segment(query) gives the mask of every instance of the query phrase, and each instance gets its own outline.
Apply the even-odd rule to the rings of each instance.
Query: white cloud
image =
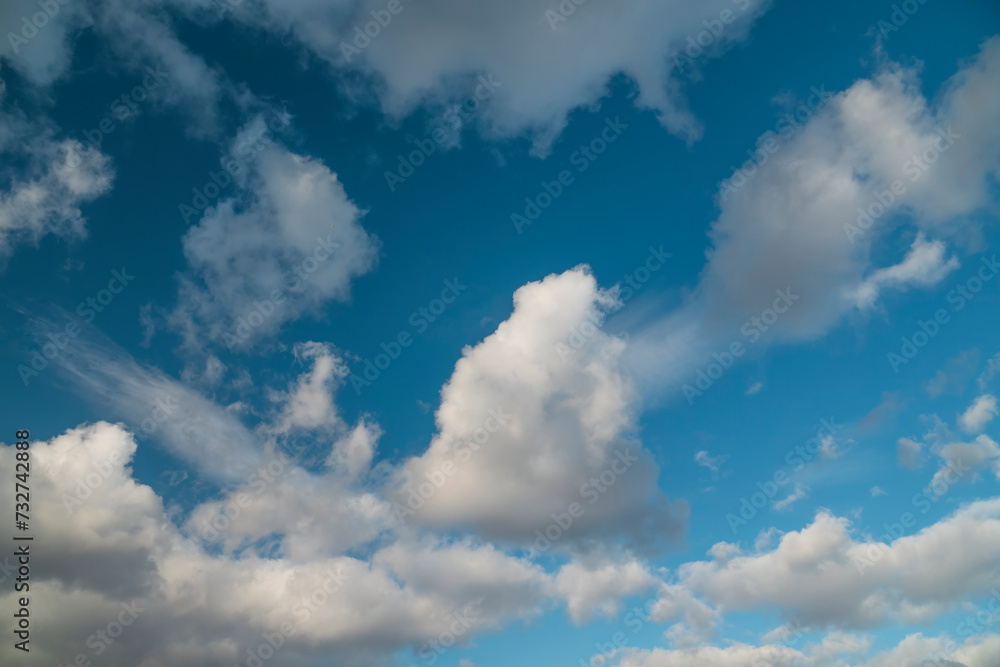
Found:
[[[707,468],[714,472],[718,472],[720,465],[730,458],[728,455],[722,455],[714,457],[710,456],[707,451],[702,450],[696,453],[694,460],[699,465]]]
[[[935,443],[931,449],[941,458],[940,467],[931,480],[931,488],[948,488],[958,481],[975,477],[978,468],[985,464],[992,468],[995,475],[1000,479],[1000,445],[984,434],[978,436],[972,442],[948,441],[943,444]]]
[[[990,422],[998,413],[997,400],[995,396],[988,394],[984,394],[975,399],[968,409],[960,416],[959,421],[963,429],[971,433],[978,433],[982,431],[986,424]]]
[[[491,74],[501,85],[476,113],[489,134],[506,137],[531,133],[537,150],[544,153],[559,134],[572,110],[594,104],[606,94],[612,77],[624,74],[637,89],[636,105],[654,110],[667,129],[690,140],[699,138],[702,128],[686,107],[672,72],[671,54],[688,47],[687,39],[706,31],[713,43],[708,50],[714,56],[746,37],[754,20],[767,8],[768,2],[712,0],[694,5],[674,0],[623,7],[590,3],[576,7],[572,15],[553,30],[544,12],[557,8],[529,0],[517,0],[497,5],[468,5],[459,0],[444,0],[432,4],[404,3],[404,8],[361,52],[346,59],[342,45],[355,39],[354,30],[371,20],[371,11],[383,11],[385,2],[368,0],[323,8],[311,2],[262,2],[262,13],[249,6],[233,15],[278,32],[291,31],[313,52],[339,70],[359,71],[370,76],[383,109],[391,116],[402,117],[421,105],[440,109],[473,93],[477,74]],[[715,38],[702,21],[715,21],[724,31]],[[727,12],[728,26],[718,21],[723,10]]]
[[[1000,370],[1000,353],[997,353],[987,361],[986,367],[977,379],[977,382],[980,390],[984,390],[994,378]]]
[[[723,613],[768,609],[812,628],[834,627],[844,629],[871,628],[890,622],[922,623],[971,599],[975,599],[998,583],[991,556],[1000,546],[1000,499],[994,498],[969,504],[951,515],[911,535],[883,536],[877,540],[853,538],[849,521],[824,512],[817,513],[813,523],[799,531],[785,533],[774,550],[720,560],[688,562],[678,569],[678,584]],[[953,549],[954,544],[964,544],[961,550]]]
[[[560,594],[566,598],[569,615],[573,622],[579,624],[587,622],[598,612],[612,619],[620,612],[622,598],[638,594],[654,585],[658,580],[636,559],[628,559],[620,562],[591,562],[573,561],[563,566],[556,577],[555,584]]]
[[[470,526],[487,537],[525,543],[554,522],[553,514],[566,514],[574,502],[583,510],[557,538],[557,549],[580,543],[580,539],[621,537],[643,546],[676,536],[687,512],[684,504],[671,504],[657,487],[658,465],[634,437],[636,397],[629,378],[619,365],[624,342],[597,329],[584,346],[574,351],[565,344],[572,330],[588,319],[588,313],[605,311],[616,302],[615,292],[600,290],[590,272],[579,268],[522,286],[514,295],[514,313],[482,342],[465,349],[442,393],[442,402],[436,414],[438,432],[425,453],[405,463],[399,501],[406,503],[405,492],[438,476],[444,480],[417,511],[415,518],[429,526]]]
[[[733,341],[750,342],[741,326],[773,306],[776,290],[790,289],[798,298],[768,326],[757,345],[806,340],[820,336],[857,308],[859,290],[869,295],[861,302],[870,304],[876,293],[888,285],[933,284],[956,266],[945,245],[960,240],[974,223],[973,214],[992,205],[989,186],[1000,170],[1000,128],[991,120],[1000,108],[1000,94],[994,83],[1000,76],[1000,37],[985,41],[975,62],[959,71],[942,88],[933,107],[924,99],[914,70],[890,64],[828,100],[799,130],[776,144],[776,150],[748,176],[737,174],[723,183],[719,200],[721,211],[710,232],[712,247],[699,283],[683,306],[631,337],[628,358],[641,387],[679,386]],[[871,253],[872,243],[899,228],[891,213],[904,213],[916,240],[908,256],[895,266],[880,267]],[[859,235],[848,233],[858,217],[858,209],[877,201],[873,192],[887,190],[896,178],[906,186],[887,213]],[[938,159],[913,180],[913,157],[932,150]]]
[[[277,432],[284,434],[293,429],[312,430],[337,427],[342,423],[335,406],[333,392],[348,374],[346,364],[325,345],[313,342],[295,344],[294,351],[297,362],[312,362],[312,370],[302,375],[288,392],[274,395],[271,399],[283,403],[282,412],[278,420]]]
[[[155,438],[175,456],[192,466],[200,475],[213,480],[230,482],[244,478],[261,464],[266,451],[265,442],[252,432],[231,413],[205,398],[194,390],[157,369],[140,365],[108,339],[92,330],[85,330],[81,335],[69,339],[67,346],[54,362],[74,389],[84,398],[112,412],[118,418],[127,421],[134,433]]]
[[[722,617],[718,610],[698,599],[687,589],[681,586],[666,584],[660,588],[660,597],[650,611],[651,620],[662,623],[672,623],[665,634],[673,647],[686,647],[705,642],[713,638],[718,627],[721,623]]]
[[[869,308],[876,302],[881,290],[888,286],[902,289],[910,285],[927,286],[935,285],[960,265],[956,256],[945,260],[946,248],[942,241],[927,241],[922,233],[918,234],[905,258],[897,265],[877,270],[862,282],[855,294],[858,308]]]
[[[329,301],[348,301],[352,279],[371,271],[377,259],[378,241],[364,230],[359,222],[362,213],[348,198],[336,175],[318,160],[294,154],[276,143],[258,145],[255,159],[246,164],[247,173],[238,173],[240,194],[208,208],[199,222],[182,239],[189,272],[180,277],[179,302],[169,318],[171,326],[182,333],[189,349],[198,350],[206,339],[235,350],[248,347],[274,334],[286,322],[315,312]],[[242,134],[233,143],[234,156],[246,137]]]
[[[74,139],[55,140],[44,125],[0,112],[0,154],[14,163],[15,158],[26,160],[27,164],[16,176],[11,174],[8,186],[0,191],[0,260],[8,257],[19,243],[38,244],[42,237],[51,234],[77,240],[86,236],[85,222],[80,206],[110,191],[114,174],[109,158],[97,150],[85,147]],[[14,148],[13,137],[27,138],[27,146]]]
[[[1000,635],[990,634],[967,638],[961,643],[945,635],[938,637],[925,637],[918,633],[907,636],[895,646],[880,653],[868,660],[863,660],[873,644],[869,637],[835,631],[825,635],[819,643],[811,643],[799,650],[776,643],[768,643],[758,646],[736,643],[723,647],[701,647],[678,650],[656,649],[651,650],[623,649],[619,667],[745,667],[749,665],[768,665],[772,667],[841,667],[850,664],[866,667],[922,667],[932,662],[940,667],[992,667],[1000,656]]]
[[[619,667],[745,667],[749,665],[769,665],[773,667],[800,667],[805,657],[800,651],[782,646],[766,646],[760,647],[739,643],[735,643],[727,647],[703,646],[674,650],[661,649],[643,650],[635,650],[623,657],[619,663]]]
[[[264,556],[249,548],[236,557],[206,549],[177,529],[165,514],[161,500],[149,487],[135,482],[129,466],[137,445],[121,426],[100,423],[72,430],[52,440],[32,442],[32,486],[39,494],[32,506],[34,536],[54,548],[33,554],[32,563],[47,575],[32,584],[32,610],[43,615],[58,632],[37,647],[39,660],[55,664],[91,650],[85,643],[87,637],[116,619],[123,602],[141,607],[137,619],[101,657],[102,664],[117,667],[140,664],[185,664],[214,667],[245,661],[247,648],[256,646],[289,622],[294,629],[281,650],[281,664],[304,666],[320,659],[346,665],[365,665],[383,662],[400,650],[424,647],[462,623],[464,642],[517,618],[528,618],[539,612],[554,594],[552,580],[538,566],[475,543],[391,542],[377,546],[369,559],[312,553],[303,558]],[[323,521],[338,494],[319,484],[302,489],[303,501],[295,515],[284,513],[274,532],[299,531],[316,539],[341,539],[331,526],[289,525],[289,515],[305,521]],[[303,471],[281,477],[244,512],[276,503],[290,509],[283,494],[308,481]],[[70,514],[62,500],[90,475],[89,492]],[[12,478],[14,462],[11,447],[4,447],[0,473]],[[0,645],[0,661],[15,660],[12,641]],[[0,602],[14,608],[13,590],[0,594]],[[11,634],[13,617],[0,620],[0,631]],[[12,502],[13,486],[2,492]]]
[[[801,484],[796,483],[792,491],[784,499],[772,502],[772,506],[775,511],[783,511],[790,508],[792,504],[807,496],[807,490]]]

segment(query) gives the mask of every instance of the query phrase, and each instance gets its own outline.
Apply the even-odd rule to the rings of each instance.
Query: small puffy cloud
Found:
[[[1000,445],[984,433],[971,442],[949,441],[943,443],[935,443],[932,447],[933,452],[940,458],[940,466],[931,481],[931,489],[946,489],[958,481],[974,478],[980,467],[991,468],[993,473],[1000,479]]]
[[[985,394],[976,398],[966,411],[959,418],[959,423],[964,430],[971,433],[978,433],[982,431],[986,424],[990,422],[998,413],[997,400],[995,396],[989,394]]]
[[[884,495],[888,493],[879,486],[873,486],[870,490],[871,497],[876,497]]]
[[[714,636],[717,628],[721,623],[722,617],[719,611],[694,596],[690,590],[678,585],[666,584],[660,588],[658,599],[650,611],[650,619],[656,622],[671,624],[665,634],[673,647],[686,647],[706,642]]]
[[[703,450],[696,453],[694,460],[699,465],[707,468],[713,472],[718,472],[720,465],[730,458],[728,455],[721,455],[713,457],[706,451]]]
[[[271,399],[282,404],[282,411],[278,421],[277,432],[284,434],[294,429],[311,430],[336,427],[342,423],[334,403],[333,391],[340,385],[348,374],[347,366],[340,357],[334,354],[328,346],[314,342],[298,343],[294,348],[295,358],[300,362],[312,362],[312,369],[300,377],[287,393],[274,394]]]
[[[182,334],[189,349],[198,350],[204,340],[236,350],[245,349],[277,332],[284,323],[316,312],[330,301],[348,301],[352,280],[375,267],[379,243],[360,226],[361,212],[348,198],[336,175],[318,160],[292,153],[279,144],[265,143],[253,149],[258,152],[239,175],[239,194],[206,209],[199,222],[184,235],[183,244],[189,270],[179,278],[179,301],[169,318],[170,326]]]
[[[799,483],[796,483],[792,491],[783,499],[772,502],[772,508],[776,511],[783,511],[789,509],[793,504],[807,495],[807,491],[805,487]]]
[[[27,166],[18,170],[17,174],[5,174],[9,179],[5,188],[0,191],[0,260],[7,259],[19,243],[37,244],[45,236],[50,234],[76,240],[86,236],[85,222],[80,206],[110,191],[114,175],[110,159],[99,151],[72,139],[53,140],[44,126],[0,115],[0,135],[12,134],[26,136],[39,135],[27,142],[27,150],[15,150],[0,138],[0,154],[9,159],[13,153],[27,160]]]
[[[946,259],[946,247],[942,241],[927,241],[921,232],[914,241],[907,255],[899,264],[889,267],[877,270],[858,287],[855,296],[859,308],[869,308],[875,303],[881,291],[888,286],[903,290],[910,285],[931,286],[938,283],[959,266],[959,260],[953,256]]]

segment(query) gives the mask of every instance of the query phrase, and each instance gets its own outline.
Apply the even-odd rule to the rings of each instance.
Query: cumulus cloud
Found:
[[[935,443],[931,448],[940,459],[940,466],[931,481],[931,488],[947,488],[958,481],[974,478],[979,468],[984,466],[991,468],[995,475],[1000,479],[1000,445],[984,433],[971,442],[966,442],[950,440],[943,443]]]
[[[750,555],[736,555],[723,560],[687,562],[678,569],[678,584],[723,613],[771,609],[810,628],[869,629],[897,620],[918,624],[952,609],[967,600],[975,599],[997,583],[995,568],[989,556],[1000,542],[1000,498],[973,502],[944,519],[911,535],[894,536],[887,534],[877,539],[855,537],[849,521],[821,510],[808,527],[784,534],[775,548]],[[952,545],[960,543],[968,547],[956,551]]]
[[[989,423],[997,414],[998,410],[996,397],[989,394],[985,394],[978,397],[960,417],[959,420],[961,427],[968,432],[975,433],[981,432],[987,423]]]
[[[442,402],[435,416],[438,430],[426,453],[405,463],[398,500],[417,509],[414,519],[430,526],[467,526],[492,539],[539,542],[556,515],[567,515],[554,539],[559,549],[589,538],[624,538],[629,544],[652,544],[677,535],[687,511],[682,503],[671,504],[657,487],[658,465],[635,438],[636,395],[620,361],[625,342],[598,329],[575,351],[566,344],[572,330],[618,303],[616,292],[599,289],[593,276],[582,267],[523,286],[514,294],[514,312],[483,342],[465,349],[442,393]],[[425,500],[415,496],[414,488],[432,483],[437,487]],[[574,502],[580,509],[568,516]]]
[[[342,359],[335,355],[328,346],[315,342],[296,344],[294,351],[296,359],[301,362],[312,362],[311,370],[299,377],[295,384],[286,392],[273,396],[272,400],[282,403],[282,410],[277,429],[278,433],[286,433],[294,429],[304,429],[313,430],[323,427],[334,427],[342,424],[334,402],[334,389],[343,382],[349,371]]]
[[[182,333],[188,348],[196,351],[205,339],[233,350],[246,349],[278,331],[283,323],[311,314],[330,301],[348,301],[351,281],[375,267],[379,243],[360,226],[361,211],[350,201],[336,175],[316,159],[298,155],[273,142],[251,145],[254,154],[239,175],[240,193],[208,207],[198,223],[184,235],[183,244],[189,270],[179,277],[179,301],[169,318],[170,327]],[[247,135],[262,124],[258,117],[233,141],[233,160],[247,143]]]
[[[571,619],[577,624],[587,622],[598,612],[612,618],[620,612],[622,598],[641,593],[657,583],[657,578],[649,572],[642,563],[634,559],[629,559],[619,562],[593,562],[573,561],[562,567],[555,579],[555,584],[560,594],[566,598],[568,611]]]
[[[132,435],[119,426],[103,422],[74,429],[49,441],[32,442],[32,487],[40,494],[31,508],[36,538],[53,547],[32,556],[40,576],[32,581],[32,610],[48,619],[47,627],[59,629],[38,645],[39,659],[55,664],[85,653],[92,659],[96,644],[86,645],[87,638],[117,619],[125,604],[138,615],[114,644],[103,648],[101,662],[112,667],[141,664],[186,664],[215,667],[246,661],[247,652],[264,642],[263,634],[284,633],[281,664],[308,665],[320,658],[347,665],[364,665],[386,660],[399,650],[428,648],[430,642],[458,628],[463,642],[515,619],[532,617],[554,594],[553,582],[538,566],[475,543],[395,542],[379,546],[367,560],[333,552],[304,558],[263,556],[250,549],[236,557],[207,546],[199,537],[176,528],[164,511],[162,501],[149,487],[134,481],[129,464],[137,446]],[[288,509],[282,492],[308,481],[299,469],[296,476],[276,481],[250,509],[277,501]],[[328,490],[297,508],[307,516],[321,520],[336,494]],[[0,473],[13,478],[14,456],[6,445]],[[331,526],[312,526],[314,537],[337,538]],[[0,660],[15,660],[11,641],[0,647]],[[294,531],[285,513],[275,531]],[[0,630],[11,633],[13,617],[0,621]],[[15,605],[10,589],[0,596],[4,604]],[[1,492],[13,503],[13,486]],[[316,484],[312,491],[322,491],[330,485]]]
[[[873,643],[869,637],[831,631],[818,643],[811,643],[799,650],[777,643],[768,643],[758,646],[737,643],[724,647],[702,647],[677,650],[657,649],[649,650],[625,649],[617,667],[743,667],[747,665],[769,665],[773,667],[829,667],[852,664],[862,667],[920,667],[930,661],[942,667],[990,667],[1000,656],[1000,635],[989,634],[968,638],[961,643],[947,636],[926,637],[919,633],[907,636],[895,646],[861,663]]]
[[[650,612],[650,619],[656,622],[671,624],[665,634],[673,647],[687,647],[705,643],[713,638],[723,618],[719,611],[694,596],[690,590],[678,585],[666,584],[659,590],[660,596]]]
[[[827,100],[799,130],[761,136],[760,143],[777,147],[766,162],[733,175],[720,186],[720,214],[709,231],[712,244],[700,281],[683,308],[650,323],[630,340],[630,363],[643,386],[662,386],[670,380],[678,384],[732,341],[791,342],[819,337],[860,305],[872,305],[884,288],[933,285],[955,268],[957,260],[947,249],[951,237],[970,224],[973,214],[991,206],[990,186],[998,174],[1000,131],[988,118],[1000,109],[995,81],[1000,79],[1000,37],[985,41],[976,60],[953,76],[940,90],[933,106],[923,96],[914,70],[891,64],[883,65],[871,79],[861,80]],[[916,238],[907,255],[886,266],[872,252],[872,242],[897,230],[902,213]],[[746,338],[742,326],[774,306],[776,290],[790,290],[797,298],[757,337]],[[897,178],[904,186],[887,213],[863,228],[856,226],[860,210],[866,210]],[[918,156],[927,168],[916,166]]]
[[[24,243],[37,245],[44,236],[53,235],[71,239],[80,239],[86,237],[86,228],[81,206],[111,190],[114,172],[109,158],[94,148],[87,148],[74,139],[56,139],[51,129],[41,122],[30,122],[19,113],[0,109],[0,155],[9,163],[24,164],[14,172],[10,166],[3,169],[6,185],[0,192],[0,261],[9,257],[17,245]],[[0,105],[3,96],[0,81]]]

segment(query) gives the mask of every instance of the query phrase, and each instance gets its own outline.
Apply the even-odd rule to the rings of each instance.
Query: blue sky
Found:
[[[0,225],[5,471],[14,472],[14,430],[31,430],[34,535],[42,552],[33,569],[30,654],[5,641],[0,654],[17,664],[212,665],[611,665],[623,667],[806,665],[995,665],[1000,658],[998,386],[996,222],[1000,191],[1000,7],[988,2],[800,3],[741,0],[645,3],[194,0],[51,2],[6,3],[0,47]],[[144,609],[113,643],[94,638],[135,601]]]

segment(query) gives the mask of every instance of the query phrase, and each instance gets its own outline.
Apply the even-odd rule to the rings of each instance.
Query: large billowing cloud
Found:
[[[347,665],[376,663],[407,647],[427,652],[448,638],[463,645],[479,633],[499,629],[507,620],[535,615],[555,594],[550,578],[537,566],[475,543],[399,542],[377,549],[369,560],[343,555],[350,543],[342,543],[322,555],[310,551],[309,558],[264,556],[262,543],[235,556],[217,552],[215,543],[175,527],[152,489],[133,480],[129,466],[136,447],[133,437],[120,426],[103,422],[74,429],[50,441],[32,443],[34,505],[32,511],[37,543],[49,545],[35,555],[31,586],[32,612],[47,620],[32,635],[32,657],[54,665],[70,662],[83,652],[109,666],[151,664],[231,665],[246,660],[247,652],[282,631],[281,664],[304,665],[321,658]],[[298,468],[277,476],[261,498],[246,488],[252,503],[238,506],[249,514],[273,502],[312,518],[328,516],[330,499],[351,503],[349,490],[311,484],[319,494],[297,504],[285,502],[292,488],[310,489],[310,474]],[[92,636],[123,615],[129,622],[119,640],[109,645]],[[0,473],[13,478],[14,456],[8,455],[0,463]],[[311,535],[328,539],[337,531],[315,523]],[[0,648],[0,659],[8,661],[19,655],[8,641]],[[296,532],[285,512],[282,525],[270,530]],[[0,599],[13,609],[15,592],[7,589]],[[8,616],[0,625],[10,635],[13,619]],[[13,502],[11,485],[3,491],[5,501]]]
[[[469,526],[486,537],[533,544],[537,550],[559,549],[597,538],[623,538],[632,546],[648,546],[677,536],[687,512],[683,503],[672,504],[657,487],[658,466],[634,434],[637,400],[630,378],[620,365],[624,342],[599,330],[602,314],[617,303],[616,291],[600,290],[590,272],[580,268],[525,285],[514,294],[514,313],[482,342],[465,350],[442,394],[442,403],[436,414],[438,432],[426,453],[406,463],[397,499],[408,516],[430,527]]]

